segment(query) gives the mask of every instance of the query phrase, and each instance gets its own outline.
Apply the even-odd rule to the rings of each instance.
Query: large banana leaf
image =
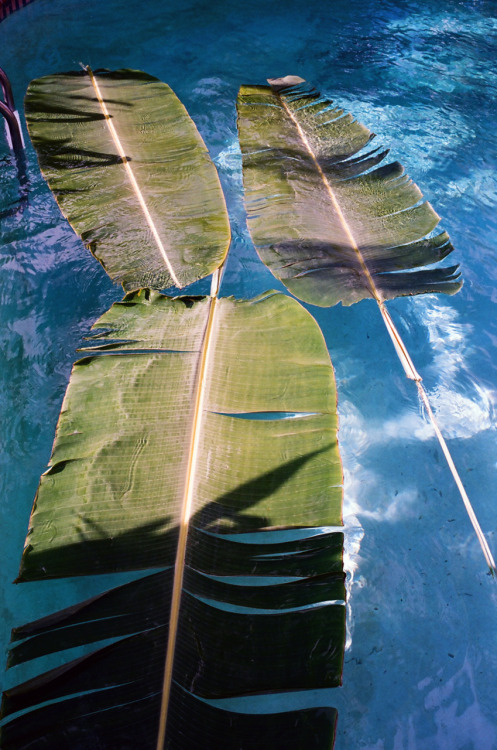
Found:
[[[19,576],[23,580],[159,567],[164,569],[15,631],[10,665],[52,652],[115,637],[117,641],[6,692],[3,703],[4,716],[27,712],[6,722],[2,729],[2,750],[54,748],[141,748],[249,750],[264,747],[324,750],[333,746],[336,711],[328,706],[271,713],[270,705],[258,710],[229,702],[233,697],[331,687],[340,684],[344,644],[344,593],[341,532],[329,527],[341,524],[341,467],[336,440],[336,396],[332,370],[323,337],[311,316],[294,300],[273,292],[251,301],[209,298],[169,298],[151,291],[131,293],[100,318],[89,355],[75,364],[61,413],[50,466],[40,481]]]
[[[446,258],[453,248],[446,233],[428,237],[439,223],[439,218],[398,162],[378,167],[388,152],[375,149],[367,152],[363,150],[373,137],[369,130],[300,78],[289,77],[270,80],[271,86],[242,86],[238,99],[238,122],[249,229],[262,260],[294,295],[312,304],[329,306],[341,301],[345,306],[371,296],[379,302],[399,296],[433,292],[456,293],[461,286],[457,266],[414,270]]]
[[[29,132],[39,157],[40,167],[65,216],[112,278],[130,289],[148,286],[159,289],[173,285],[182,287],[213,272],[225,259],[230,239],[229,222],[217,173],[194,123],[169,86],[140,71],[127,70],[94,72],[87,70],[51,75],[32,81],[26,94],[25,109]]]

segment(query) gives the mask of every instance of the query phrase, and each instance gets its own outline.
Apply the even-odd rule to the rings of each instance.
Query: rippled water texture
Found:
[[[378,134],[431,200],[452,238],[466,284],[456,297],[431,296],[396,300],[389,305],[421,374],[492,549],[497,554],[495,497],[497,450],[495,442],[497,261],[496,94],[497,23],[495,2],[347,0],[308,0],[304,3],[148,1],[137,5],[116,0],[38,0],[0,24],[0,65],[10,74],[19,106],[30,78],[76,68],[81,61],[98,68],[139,67],[169,83],[192,114],[220,171],[233,223],[233,244],[223,292],[249,297],[277,284],[258,261],[246,232],[234,104],[239,83],[263,83],[266,77],[294,73],[315,82]],[[350,572],[350,628],[343,687],[330,697],[340,712],[336,750],[490,750],[497,747],[497,583],[491,580],[467,517],[416,397],[394,356],[374,303],[366,301],[348,309],[313,310],[326,335],[338,379],[342,450],[346,479],[347,564]],[[1,390],[2,432],[0,514],[2,647],[7,644],[10,627],[75,601],[107,583],[84,580],[13,586],[37,480],[49,457],[54,429],[75,350],[94,319],[121,295],[65,223],[39,174],[32,148],[28,148],[27,180],[20,190],[14,166],[1,138],[0,149]],[[5,676],[6,685],[23,675]]]

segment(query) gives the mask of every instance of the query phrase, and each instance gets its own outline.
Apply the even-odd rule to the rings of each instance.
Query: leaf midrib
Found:
[[[168,255],[149,210],[141,190],[138,184],[118,134],[104,100],[97,81],[90,67],[86,67],[85,69],[89,76],[106,123],[119,155],[121,158],[129,180],[132,186],[147,223],[173,282],[177,288],[182,288],[169,259]]]
[[[383,300],[381,295],[375,284],[367,265],[344,214],[333,189],[318,160],[304,131],[299,122],[280,94],[277,95],[285,112],[294,125],[322,181],[331,203],[336,213],[353,250],[357,255],[360,265],[363,270],[367,284],[373,297],[381,307]]]
[[[294,125],[322,181],[331,203],[336,212],[352,248],[356,254],[360,265],[363,270],[368,288],[377,303],[385,325],[406,375],[408,379],[420,382],[421,378],[414,365],[407,349],[385,306],[385,302],[375,284],[366,262],[362,254],[330,183],[320,164],[304,131],[299,122],[280,94],[276,93],[284,110]]]
[[[217,289],[210,298],[208,318],[203,341],[196,386],[195,401],[187,467],[179,526],[179,536],[175,562],[168,635],[161,705],[157,743],[157,750],[163,750],[165,740],[175,655],[177,635],[185,566],[187,540],[193,505],[193,496],[198,460],[200,439],[204,412],[204,404],[206,389],[206,380],[212,355],[212,335],[215,315],[217,308]]]

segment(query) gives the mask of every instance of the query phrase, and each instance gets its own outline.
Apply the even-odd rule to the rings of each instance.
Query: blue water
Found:
[[[432,296],[396,300],[388,305],[411,352],[495,556],[497,552],[495,497],[497,458],[495,419],[497,343],[497,147],[497,5],[484,0],[396,0],[264,2],[153,0],[134,6],[121,0],[38,0],[0,24],[0,65],[9,73],[19,106],[30,78],[78,67],[80,61],[96,67],[139,67],[169,83],[192,114],[220,171],[232,219],[233,241],[223,292],[249,297],[278,284],[259,262],[246,232],[235,118],[235,97],[240,83],[261,83],[268,77],[295,73],[315,83],[364,122],[406,167],[441,216],[455,246],[466,284],[456,297]],[[324,331],[337,374],[345,482],[346,562],[349,572],[349,636],[342,687],[331,695],[340,712],[336,750],[491,750],[497,747],[497,583],[486,574],[485,563],[460,499],[417,400],[415,387],[403,375],[373,302],[365,301],[351,308],[312,309]],[[14,164],[0,138],[0,323],[2,436],[0,510],[2,648],[6,647],[11,627],[83,598],[107,583],[84,580],[13,586],[35,488],[49,457],[56,421],[76,348],[96,317],[121,295],[61,217],[28,146],[27,184],[19,191]],[[6,685],[24,676],[19,672],[4,679]]]

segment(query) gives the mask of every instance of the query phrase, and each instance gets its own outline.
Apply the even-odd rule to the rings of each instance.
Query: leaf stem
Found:
[[[417,372],[403,341],[384,304],[380,303],[379,307],[384,321],[393,343],[397,354],[406,374],[407,378],[415,381],[417,386],[419,396],[433,427],[446,460],[480,544],[492,577],[497,575],[496,564],[464,486],[432,409],[425,389],[422,384],[422,378]]]

